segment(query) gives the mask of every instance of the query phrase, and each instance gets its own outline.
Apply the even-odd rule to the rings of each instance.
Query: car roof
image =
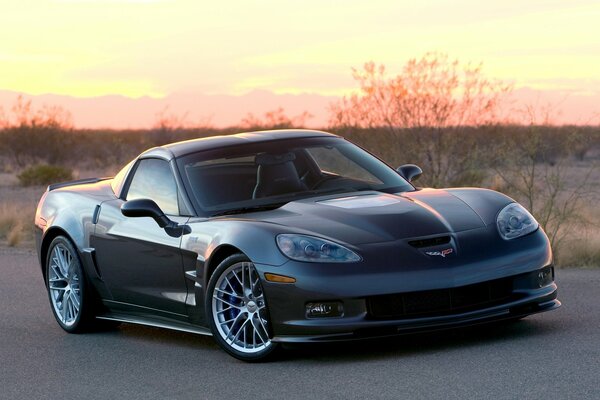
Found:
[[[202,151],[217,149],[224,147],[235,146],[250,143],[264,142],[276,140],[316,137],[338,137],[337,135],[317,130],[295,129],[283,129],[281,130],[272,130],[240,133],[232,135],[224,135],[188,140],[174,143],[154,148],[142,153],[141,157],[159,157],[169,159],[178,157]]]

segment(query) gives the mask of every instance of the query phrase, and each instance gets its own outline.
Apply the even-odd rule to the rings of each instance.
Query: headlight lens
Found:
[[[328,240],[306,235],[286,234],[281,234],[276,237],[277,244],[281,252],[288,257],[294,260],[308,262],[325,262],[332,263],[355,262],[362,260],[357,254],[342,246]]]
[[[533,232],[538,229],[539,225],[535,219],[524,207],[517,203],[511,203],[501,210],[497,218],[497,224],[500,235],[507,240],[518,238]]]

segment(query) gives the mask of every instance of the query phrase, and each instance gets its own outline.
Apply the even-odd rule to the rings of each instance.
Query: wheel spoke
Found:
[[[251,321],[251,322],[255,332],[258,336],[261,342],[262,343],[266,343],[266,342],[263,338],[259,331],[258,327],[254,324],[254,320]],[[260,321],[260,316],[258,318]]]
[[[242,313],[239,313],[236,317],[233,322],[229,327],[229,329],[225,338],[226,341],[228,341],[230,335],[233,335],[234,329],[234,328],[240,319],[242,315]]]
[[[259,313],[258,318],[258,319],[263,330],[263,331],[268,338],[268,332],[264,322],[263,323],[263,318],[262,318]]]
[[[56,275],[56,279],[59,280],[66,281],[66,277],[63,275],[57,260],[57,262],[52,264],[51,267],[51,271]]]
[[[235,297],[239,299],[243,299],[243,296],[241,296],[235,293],[228,292],[224,290],[217,288],[215,288],[215,292],[216,291],[222,294]]]
[[[230,310],[234,308],[235,307],[230,307],[217,311],[217,314],[220,314]]]
[[[224,339],[228,340],[227,339],[233,331],[233,329],[240,319],[242,317],[243,313],[240,312],[235,318],[233,322],[229,328],[229,331],[226,338]]]
[[[213,298],[234,308],[238,310],[242,308],[238,306],[231,303],[227,301],[222,298],[218,297],[217,295],[213,295]]]
[[[232,283],[231,282],[228,277],[224,277],[224,279],[227,285],[231,288],[232,292],[236,292],[236,290]]]
[[[245,293],[246,286],[245,285],[245,263],[242,263],[241,266],[242,285],[242,293]]]
[[[232,342],[236,342],[239,337],[239,336],[243,329],[246,325],[248,321],[248,319],[246,319],[242,324],[238,330],[235,336],[232,341]]]
[[[80,306],[80,301],[77,295],[73,292],[72,292],[70,296],[71,302],[76,312],[79,312]]]
[[[233,272],[232,274],[235,278],[241,287],[242,289],[242,293],[243,291],[243,284],[236,272]]]
[[[72,301],[70,295],[66,297],[67,315],[67,321],[70,321],[73,317],[74,313],[73,310]]]
[[[61,248],[57,245],[56,250],[55,249],[58,261],[58,266],[60,270],[63,277],[68,277],[68,271],[65,260],[64,255]]]
[[[64,292],[63,294],[63,299],[61,302],[61,306],[62,306],[60,310],[61,311],[62,321],[65,322],[67,321],[67,314],[66,299],[64,296]]]
[[[237,317],[227,320],[219,322],[221,326],[222,325],[226,325],[230,323],[231,322],[235,321]]]

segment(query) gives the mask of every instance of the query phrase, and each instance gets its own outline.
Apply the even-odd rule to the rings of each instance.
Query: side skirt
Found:
[[[158,320],[150,318],[116,313],[111,313],[109,314],[96,316],[97,319],[115,321],[135,324],[156,327],[191,333],[208,336],[212,336],[212,332],[208,329],[183,322]]]

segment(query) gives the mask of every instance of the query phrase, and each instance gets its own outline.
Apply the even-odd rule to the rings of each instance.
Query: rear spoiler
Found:
[[[52,184],[48,186],[47,191],[51,191],[60,188],[78,185],[89,184],[91,184],[110,179],[112,179],[112,177],[104,177],[100,178],[88,178],[76,180],[65,182],[60,183]]]

